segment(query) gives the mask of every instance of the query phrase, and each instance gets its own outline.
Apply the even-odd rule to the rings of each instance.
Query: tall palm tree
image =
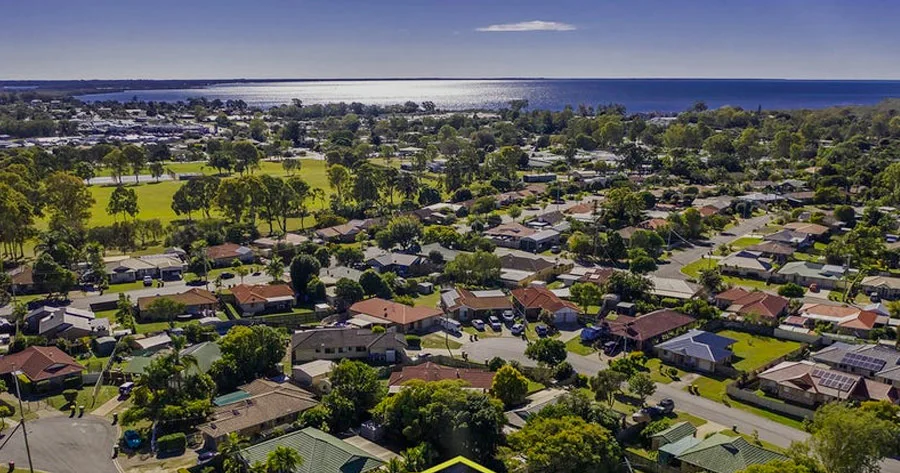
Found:
[[[266,466],[268,473],[293,473],[296,468],[302,465],[304,461],[301,455],[295,450],[285,446],[278,446],[267,455]]]
[[[217,450],[224,458],[223,465],[226,473],[238,473],[242,472],[242,464],[234,457],[247,443],[247,438],[236,432],[232,432],[227,435],[223,441],[218,444]]]
[[[405,467],[402,461],[397,457],[393,457],[384,467],[385,473],[408,473],[408,471]]]
[[[266,265],[265,270],[266,274],[272,278],[272,282],[280,281],[284,273],[284,264],[281,258],[275,255],[273,255],[269,263]]]

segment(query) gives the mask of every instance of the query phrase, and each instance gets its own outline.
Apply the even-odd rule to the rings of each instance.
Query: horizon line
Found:
[[[795,78],[773,77],[558,77],[524,76],[482,77],[475,76],[469,77],[420,76],[418,77],[354,77],[288,78],[248,78],[234,77],[212,78],[98,78],[84,79],[80,78],[60,79],[8,79],[0,78],[0,83],[33,82],[167,82],[175,81],[194,82],[313,82],[386,81],[422,81],[431,80],[454,81],[479,80],[488,81],[520,80],[525,81],[556,80],[666,80],[687,81],[692,80],[705,81],[813,81],[900,82],[900,78],[889,79],[883,78]]]

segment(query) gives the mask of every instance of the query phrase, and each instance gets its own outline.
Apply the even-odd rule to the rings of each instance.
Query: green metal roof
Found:
[[[128,364],[123,370],[124,373],[128,373],[132,374],[143,375],[146,369],[150,364],[154,357],[142,356],[134,356]]]
[[[239,452],[240,457],[249,465],[259,462],[265,463],[268,453],[280,445],[296,450],[304,460],[303,464],[294,470],[294,473],[362,473],[374,470],[381,467],[384,462],[361,449],[331,435],[314,428],[309,427],[302,430],[287,434],[252,446],[244,449]]]
[[[683,451],[677,458],[681,461],[714,473],[735,473],[755,464],[763,464],[778,460],[787,460],[784,455],[752,444],[742,437],[731,437],[717,432],[694,446]]]
[[[651,437],[659,437],[665,440],[666,443],[673,443],[685,437],[693,436],[697,430],[693,425],[688,422],[679,422],[662,431],[655,434]]]
[[[495,473],[495,472],[471,460],[462,456],[458,456],[424,471],[423,473]]]
[[[244,391],[237,391],[233,392],[219,396],[213,399],[212,403],[216,406],[222,406],[237,402],[246,399],[250,397],[250,394]]]
[[[215,342],[203,342],[181,350],[181,355],[186,355],[193,356],[197,362],[197,367],[190,366],[188,369],[189,374],[194,374],[199,367],[200,372],[204,373],[208,372],[213,362],[221,358],[221,351],[219,345]]]

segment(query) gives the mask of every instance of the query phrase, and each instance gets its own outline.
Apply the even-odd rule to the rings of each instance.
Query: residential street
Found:
[[[658,270],[653,273],[655,276],[679,279],[687,279],[688,277],[681,272],[681,268],[690,263],[700,258],[722,244],[730,243],[738,239],[747,233],[751,233],[767,224],[771,221],[771,216],[767,215],[755,217],[745,220],[738,225],[726,231],[729,235],[718,234],[709,240],[711,246],[694,246],[681,251],[675,251],[667,264],[661,264]]]
[[[27,422],[28,440],[35,469],[56,473],[119,473],[111,458],[112,449],[117,437],[117,429],[106,419],[91,415],[74,419],[64,415],[60,415]],[[10,461],[15,461],[17,467],[27,469],[28,465],[23,436],[21,430],[17,430],[0,452],[0,464],[5,465]],[[11,426],[5,432],[8,436],[12,430]]]

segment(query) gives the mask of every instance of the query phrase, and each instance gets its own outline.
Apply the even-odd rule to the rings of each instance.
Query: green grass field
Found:
[[[728,284],[756,289],[767,289],[775,292],[781,285],[754,279],[742,277],[726,275],[722,275],[723,281]],[[686,275],[694,279],[697,279],[701,270],[714,268],[717,264],[716,259],[710,258],[701,258],[682,267],[681,272]]]
[[[652,358],[647,361],[646,367],[648,370],[647,374],[649,375],[654,382],[662,384],[668,384],[674,381],[682,378],[685,374],[685,372],[677,368],[663,364],[659,358]],[[660,366],[664,366],[664,371],[668,372],[674,368],[677,377],[673,378],[666,374],[660,373]]]
[[[76,406],[84,405],[89,412],[99,407],[118,394],[118,388],[115,386],[102,385],[95,400],[93,397],[93,385],[86,385],[79,390],[75,403]],[[42,399],[55,409],[68,411],[68,404],[61,393]]]
[[[746,248],[757,244],[763,241],[762,238],[752,237],[741,237],[729,244],[734,250]]]
[[[797,342],[788,341],[729,330],[717,333],[722,336],[737,340],[732,349],[735,355],[735,361],[733,365],[736,369],[749,372],[762,366],[772,360],[783,356],[799,348],[801,344]]]
[[[701,270],[706,269],[711,269],[715,267],[716,263],[714,259],[702,258],[685,265],[686,266],[682,267],[681,272],[686,275],[693,278],[698,278]]]
[[[596,349],[589,345],[584,345],[581,341],[580,335],[566,342],[566,346],[567,350],[576,354],[585,356],[590,355],[596,352]]]
[[[458,349],[462,347],[462,344],[453,337],[447,336],[439,332],[426,335],[421,339],[421,344],[422,348],[437,349],[445,349],[449,347],[451,349]]]

